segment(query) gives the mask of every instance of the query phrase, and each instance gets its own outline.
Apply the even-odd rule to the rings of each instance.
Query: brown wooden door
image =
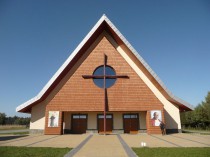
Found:
[[[124,133],[130,133],[130,126],[131,122],[130,124],[130,118],[124,118]]]
[[[124,114],[123,117],[124,133],[136,133],[138,132],[139,122],[138,118],[138,114]]]
[[[72,118],[72,133],[77,134],[79,134],[86,133],[87,125],[87,115],[73,115]]]
[[[106,131],[107,133],[111,133],[113,129],[113,119],[112,115],[108,114],[107,116],[106,114]],[[98,115],[98,131],[99,133],[103,133],[104,131],[104,116],[102,115]]]

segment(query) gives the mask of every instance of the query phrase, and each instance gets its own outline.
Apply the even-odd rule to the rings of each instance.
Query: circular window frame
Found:
[[[113,86],[117,80],[117,78],[112,78],[114,79],[109,79],[109,80],[113,80],[113,82],[107,83],[106,82],[106,87],[105,88],[109,88]],[[92,75],[95,76],[100,76],[94,73],[96,72],[96,71],[101,68],[104,68],[104,65],[101,65],[97,67],[96,66],[95,70],[94,70]],[[93,79],[93,83],[98,87],[100,88],[104,88],[104,87],[99,84],[103,84],[102,83],[98,83],[94,81],[97,80],[101,80],[99,79]],[[106,65],[105,68],[107,68],[107,67],[111,69],[113,72],[114,73],[113,76],[116,76],[116,72],[114,68],[112,66],[108,65]],[[107,81],[108,79],[107,77],[105,81]],[[102,75],[104,75],[103,72]],[[105,79],[100,79],[103,80]]]

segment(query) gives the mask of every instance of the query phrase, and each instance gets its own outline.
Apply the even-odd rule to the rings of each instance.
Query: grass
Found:
[[[208,129],[200,129],[190,128],[186,128],[182,130],[187,130],[201,132],[210,132],[210,130]]]
[[[205,131],[210,131],[210,127],[203,128],[199,127],[182,127],[182,129],[187,130],[192,130]]]
[[[140,157],[205,157],[210,156],[210,149],[209,147],[201,148],[196,147],[196,148],[189,147],[187,148],[132,148],[136,154]]]
[[[24,125],[0,125],[0,130],[17,130],[26,129],[28,128]]]
[[[12,133],[10,134],[17,135],[24,135],[29,134],[29,131],[25,131],[27,132],[20,132]]]
[[[184,133],[197,133],[203,135],[210,135],[210,131],[208,130],[193,130],[185,129],[181,131]]]
[[[5,147],[0,147],[0,156],[3,157],[62,157],[72,149],[70,148],[58,148],[36,147],[11,147],[3,146]]]
[[[29,134],[29,131],[25,131],[27,132],[20,132],[6,133],[0,133],[0,137],[2,135],[25,135]]]

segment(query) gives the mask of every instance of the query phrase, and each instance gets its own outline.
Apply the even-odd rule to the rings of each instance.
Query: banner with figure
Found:
[[[160,124],[162,121],[162,119],[161,110],[152,110],[151,113],[151,122],[152,126],[160,126]]]
[[[59,120],[58,122],[59,118],[59,111],[49,111],[48,123],[48,127],[58,127],[58,124]]]

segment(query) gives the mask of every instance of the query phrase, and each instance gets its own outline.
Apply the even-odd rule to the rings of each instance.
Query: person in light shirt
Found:
[[[153,114],[153,118],[151,120],[152,126],[160,126],[161,120],[159,120],[159,116],[158,112],[154,112]]]

